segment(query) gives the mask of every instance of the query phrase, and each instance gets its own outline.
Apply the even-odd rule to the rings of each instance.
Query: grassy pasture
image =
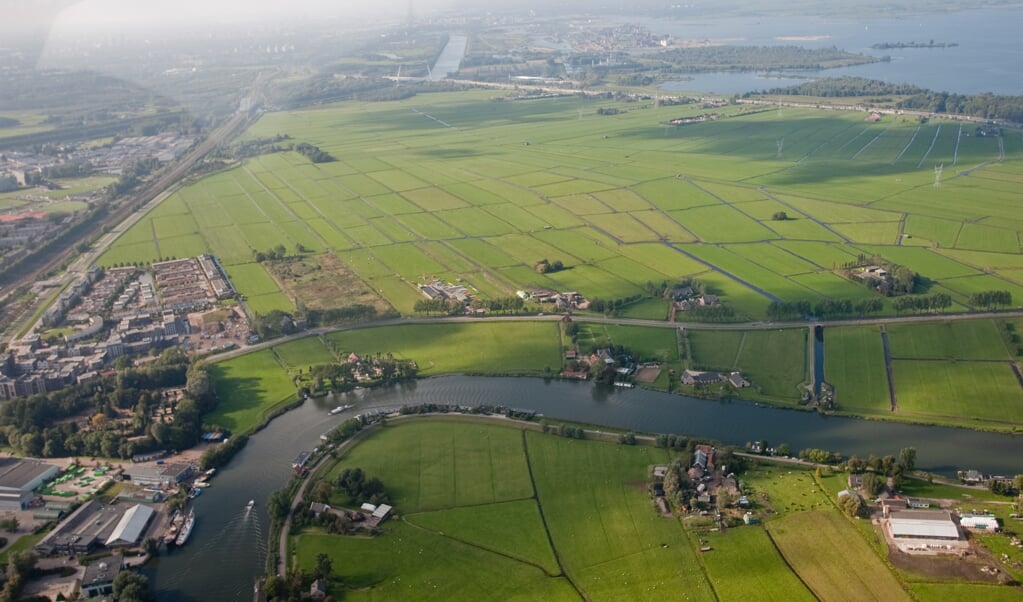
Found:
[[[962,360],[1005,360],[1010,358],[993,319],[920,324],[891,324],[887,328],[893,358],[936,358]]]
[[[643,488],[632,484],[645,478],[647,466],[668,460],[664,450],[647,447],[620,446],[576,441],[527,432],[526,440],[536,488],[552,539],[566,570],[589,598],[597,600],[651,599],[655,592],[675,592],[689,600],[714,599],[685,532],[677,522],[665,520],[656,515]]]
[[[678,350],[675,331],[671,329],[580,323],[578,337],[580,349],[585,353],[589,352],[591,347],[601,347],[611,344],[621,345],[631,350],[638,360],[655,360],[663,362],[678,361]]]
[[[965,361],[945,362],[914,360],[895,360],[892,365],[898,404],[898,413],[903,416],[921,418],[932,421],[986,424],[1002,428],[1023,423],[1023,391],[1008,362],[969,362]]]
[[[274,352],[280,360],[284,367],[293,372],[299,369],[306,371],[312,366],[336,362],[336,358],[318,337],[307,337],[272,347]]]
[[[734,253],[767,269],[768,271],[787,276],[817,271],[816,266],[794,254],[768,243],[755,243],[746,245],[727,245],[726,248]]]
[[[887,373],[885,368],[882,337],[877,327],[838,327],[825,329],[825,361],[824,372],[825,380],[834,386],[836,403],[839,410],[860,413],[889,413],[890,407]]]
[[[981,600],[988,602],[1013,602],[1020,600],[1020,592],[1018,588],[1007,586],[972,584],[946,583],[911,583],[910,588],[915,597],[922,602],[970,602]]]
[[[755,527],[730,529],[725,533],[708,533],[701,536],[713,550],[700,556],[719,600],[817,600],[814,596],[789,568],[763,528]]]
[[[494,599],[527,601],[534,600],[578,600],[579,596],[565,578],[547,577],[539,568],[466,544],[398,522],[388,525],[386,536],[365,538],[343,537],[308,532],[296,539],[298,565],[311,572],[318,554],[324,553],[331,557],[334,566],[345,567],[345,581],[351,589],[337,588],[336,594],[347,600],[385,601],[407,599],[434,601]]]
[[[219,405],[203,420],[208,424],[216,425],[236,433],[243,433],[255,427],[276,407],[295,398],[296,388],[287,372],[277,360],[272,351],[267,349],[210,365],[210,373],[214,381]]]
[[[691,245],[694,253],[769,294],[765,296],[738,280],[708,273],[717,294],[750,319],[763,319],[771,295],[788,301],[863,294],[819,273],[862,251],[844,239],[905,264],[949,290],[961,304],[971,292],[1004,286],[1023,299],[1022,276],[980,273],[997,263],[1016,270],[1023,222],[1018,216],[1019,155],[1023,146],[1006,141],[1006,161],[988,165],[963,178],[950,174],[940,189],[931,187],[933,163],[950,164],[958,139],[960,167],[997,158],[996,142],[959,134],[959,124],[937,120],[924,125],[898,118],[867,125],[860,115],[797,109],[738,116],[729,108],[717,122],[667,129],[653,112],[634,110],[610,117],[594,117],[592,101],[572,98],[494,104],[483,91],[424,95],[392,103],[347,102],[313,109],[264,114],[245,137],[286,134],[333,152],[339,161],[313,165],[296,152],[279,153],[248,159],[241,165],[182,188],[125,234],[100,260],[104,265],[210,251],[228,265],[250,263],[253,249],[301,245],[312,251],[380,249],[390,271],[383,275],[371,261],[352,265],[363,280],[390,278],[381,289],[393,305],[407,312],[413,303],[396,275],[476,273],[511,290],[538,283],[525,269],[544,256],[574,265],[627,257],[670,279],[707,270],[684,257],[651,250],[663,244],[730,244],[728,255]],[[543,281],[544,285],[576,289],[590,298],[632,295],[637,278],[651,279],[650,271],[624,278],[620,260]],[[416,267],[396,265],[404,243],[450,241],[462,256],[439,253],[413,257]],[[263,308],[283,305],[281,297],[239,286],[249,298],[264,297]],[[770,217],[781,210],[794,219],[774,222]],[[785,138],[785,151],[779,158],[775,141]],[[979,276],[976,280],[944,281],[960,275]],[[442,120],[463,129],[444,128],[430,117]],[[477,236],[499,249],[489,252]],[[968,262],[934,261],[942,256]]]
[[[790,514],[767,524],[768,531],[787,562],[817,597],[823,600],[911,600],[893,575],[874,553],[845,517],[834,511],[817,510]]]
[[[462,421],[427,420],[398,425],[394,434],[385,429],[369,434],[367,439],[351,450],[330,473],[331,478],[345,468],[360,467],[369,475],[375,476],[385,483],[397,507],[404,513],[412,513],[525,499],[533,495],[522,436],[520,430]]]
[[[415,525],[427,528],[453,538],[508,555],[526,562],[539,564],[548,575],[556,575],[561,572],[547,538],[537,502],[532,498],[484,505],[466,506],[439,511],[418,513],[405,516],[406,520]]]
[[[774,331],[748,331],[741,344],[738,356],[738,369],[751,381],[754,391],[769,398],[793,401],[799,398],[798,384],[808,380],[809,361],[807,341],[808,331],[804,329],[787,329]],[[746,396],[746,390],[742,390],[742,394]]]
[[[732,370],[736,365],[740,345],[745,337],[745,333],[740,331],[718,331],[689,329],[687,333],[693,355],[691,359],[693,367],[697,369],[723,370]]]
[[[339,352],[360,354],[391,353],[396,357],[417,361],[420,374],[429,375],[457,372],[468,372],[488,374],[541,374],[547,366],[556,371],[561,364],[556,324],[546,322],[517,322],[511,323],[434,324],[414,324],[371,328],[333,333],[326,337],[335,343]]]

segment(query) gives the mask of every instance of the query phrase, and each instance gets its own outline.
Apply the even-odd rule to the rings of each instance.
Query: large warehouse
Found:
[[[35,549],[42,554],[67,553],[82,554],[89,553],[102,546],[110,547],[134,545],[138,543],[155,513],[151,507],[140,505],[131,506],[112,504],[108,505],[92,500],[84,504],[62,522],[36,545]]]
[[[53,478],[58,472],[58,467],[37,460],[7,457],[0,459],[0,509],[25,509],[31,500],[35,497],[34,490],[42,483]]]
[[[928,510],[908,510],[904,511],[892,511],[887,522],[891,536],[896,539],[916,539],[923,540],[956,541],[962,538],[959,528],[948,511]]]

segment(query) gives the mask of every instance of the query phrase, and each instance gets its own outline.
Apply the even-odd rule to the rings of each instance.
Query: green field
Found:
[[[379,353],[392,354],[397,358],[415,361],[422,376],[456,372],[466,372],[484,374],[543,374],[548,367],[553,371],[560,370],[561,362],[557,325],[549,322],[480,323],[466,324],[415,324],[370,328],[333,333],[327,336],[344,355],[354,352],[360,355]]]
[[[687,334],[692,352],[692,365],[694,369],[725,372],[740,371],[752,384],[752,388],[736,390],[736,396],[792,403],[800,398],[799,385],[808,380],[808,360],[807,329],[724,331],[689,329]]]
[[[881,559],[885,549],[871,547],[876,527],[844,517],[833,505],[832,495],[845,484],[843,473],[820,474],[767,463],[741,473],[740,480],[764,525],[717,528],[704,517],[664,518],[655,511],[645,486],[650,466],[668,461],[670,452],[657,448],[570,439],[481,418],[436,418],[400,420],[370,431],[323,476],[330,480],[343,469],[358,467],[384,483],[396,510],[375,537],[330,535],[313,526],[291,533],[289,561],[309,571],[320,552],[332,557],[337,578],[331,581],[332,596],[358,600],[420,599],[427,600],[528,599],[649,600],[909,600],[914,598],[937,599],[944,590],[953,601],[986,591],[1000,601],[1008,589],[957,583],[929,583],[911,575],[907,587]],[[949,495],[940,487],[920,481],[921,493]],[[343,506],[343,499],[331,499],[332,507]]]
[[[994,141],[966,138],[962,159],[988,164],[966,178],[949,176],[941,189],[928,186],[933,177],[923,138],[936,143],[929,161],[945,158],[956,145],[958,125],[936,119],[920,129],[917,144],[906,146],[919,124],[899,121],[883,126],[863,124],[860,113],[791,108],[782,119],[753,113],[675,129],[664,129],[662,113],[640,110],[653,104],[627,104],[618,116],[593,117],[591,101],[569,97],[494,104],[488,91],[427,94],[391,103],[348,102],[304,110],[266,113],[244,136],[252,138],[282,134],[310,142],[337,157],[337,161],[313,165],[294,152],[263,155],[183,187],[122,236],[99,260],[104,265],[210,251],[241,276],[236,284],[256,312],[293,308],[262,279],[246,277],[234,267],[252,263],[252,253],[279,244],[290,250],[299,245],[313,252],[371,250],[379,262],[352,262],[356,274],[403,313],[410,313],[418,294],[410,285],[432,276],[500,282],[479,294],[502,297],[528,285],[577,290],[586,296],[612,299],[642,293],[644,285],[708,270],[685,253],[702,258],[733,277],[707,277],[708,284],[743,317],[761,320],[771,298],[816,302],[824,298],[862,298],[867,292],[831,275],[838,261],[868,252],[908,266],[964,301],[972,292],[1004,286],[1023,299],[1023,277],[982,273],[988,265],[1007,264],[1020,254],[1021,221],[1011,188],[1021,172],[1021,146],[1007,144],[1003,161]],[[532,265],[544,257],[561,260],[574,269],[547,275],[532,274]],[[438,242],[460,253],[422,254],[408,243]],[[779,159],[774,142],[783,137],[788,151]],[[780,210],[791,218],[782,222],[770,219]],[[442,119],[452,128],[439,128],[433,118]],[[683,115],[698,107],[674,108]],[[628,257],[641,265],[614,262]]]
[[[307,371],[312,366],[336,362],[337,359],[318,337],[309,337],[276,346],[272,349],[284,366],[290,371]]]
[[[845,517],[834,511],[815,510],[793,513],[767,524],[768,531],[789,565],[818,598],[825,601],[870,600],[911,600],[893,575],[870,548]]]
[[[464,506],[440,511],[417,513],[404,517],[408,522],[459,540],[528,562],[538,564],[548,575],[557,575],[560,570],[546,535],[537,503],[532,499],[526,499],[482,505]]]
[[[244,433],[260,424],[274,408],[296,397],[296,388],[287,372],[280,364],[271,350],[263,350],[211,365],[210,373],[214,380],[218,403],[214,411],[204,417],[204,422],[224,428],[234,433]]]
[[[1005,360],[1010,359],[1004,343],[993,320],[971,320],[937,323],[909,325],[905,324],[891,324],[887,328],[893,358],[918,359],[993,360]]]
[[[711,580],[719,600],[817,600],[814,596],[790,569],[764,529],[760,528],[738,528],[729,530],[725,533],[716,532],[703,535],[707,545],[714,549],[701,555],[701,559]]]
[[[297,557],[299,566],[312,567],[318,554],[327,553],[351,589],[344,590],[344,600],[388,601],[405,599],[444,602],[451,600],[477,600],[490,599],[531,601],[535,600],[576,601],[581,598],[564,577],[548,577],[540,568],[399,522],[391,522],[385,536],[366,538],[342,537],[307,532],[294,540],[298,549]]]
[[[910,588],[915,597],[922,602],[972,602],[980,600],[987,602],[1017,602],[1023,594],[1018,587],[972,584],[958,584],[912,583]]]
[[[529,432],[526,440],[537,491],[552,539],[567,572],[590,599],[598,600],[654,599],[664,592],[675,592],[689,600],[712,599],[712,594],[685,533],[677,522],[667,521],[656,514],[644,489],[632,483],[644,478],[647,465],[666,461],[667,453],[659,449],[577,441]]]
[[[312,530],[292,538],[299,566],[309,567],[320,551],[331,555],[349,587],[344,598],[381,600],[406,595],[422,600],[529,599],[655,600],[664,592],[680,592],[681,599],[714,600],[713,594],[685,530],[675,521],[658,516],[644,488],[634,485],[645,478],[649,464],[667,461],[665,450],[572,440],[473,420],[430,419],[399,423],[371,433],[332,469],[332,475],[346,467],[358,467],[385,483],[396,509],[405,519],[385,522],[383,535],[371,538],[328,536]],[[418,589],[436,582],[438,589]]]
[[[824,377],[834,388],[834,398],[837,409],[844,412],[879,414],[890,413],[890,400],[887,374],[884,361],[883,344],[880,332],[877,327],[841,327],[825,329],[825,358]]]
[[[492,425],[434,420],[408,423],[397,428],[376,431],[350,452],[343,463],[338,464],[329,477],[346,467],[361,467],[365,472],[382,479],[403,514],[520,500],[531,497],[534,493],[524,452],[522,433],[518,429],[496,428]]]
[[[1023,390],[1008,362],[955,362],[908,360],[897,360],[892,362],[899,415],[942,421],[952,420],[958,423],[978,426],[986,424],[1009,428],[1013,425],[1023,424]]]

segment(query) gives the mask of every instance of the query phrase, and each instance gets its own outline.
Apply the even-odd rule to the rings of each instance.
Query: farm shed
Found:
[[[960,525],[965,528],[990,531],[999,531],[999,525],[996,517],[991,515],[973,514],[964,514],[960,516]]]
[[[905,511],[892,511],[888,520],[888,527],[892,538],[925,539],[934,540],[955,541],[961,539],[961,535],[957,525],[948,511],[916,511],[909,510]]]

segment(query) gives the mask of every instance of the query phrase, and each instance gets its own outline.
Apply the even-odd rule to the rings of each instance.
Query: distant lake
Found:
[[[658,19],[620,19],[644,25],[653,32],[669,34],[677,39],[702,40],[731,45],[796,45],[809,48],[836,47],[847,51],[891,58],[888,62],[825,70],[810,74],[772,74],[770,78],[754,73],[722,73],[694,74],[692,80],[667,83],[662,87],[669,90],[712,91],[728,95],[793,84],[815,77],[857,76],[897,83],[909,83],[932,90],[974,94],[986,92],[1007,95],[1023,95],[1023,45],[1018,26],[1023,22],[1023,6],[1018,6],[889,18],[844,19],[811,17],[687,18],[674,20]],[[959,44],[950,48],[914,48],[875,50],[870,45],[881,43],[913,42],[926,43],[932,40],[936,43]]]

